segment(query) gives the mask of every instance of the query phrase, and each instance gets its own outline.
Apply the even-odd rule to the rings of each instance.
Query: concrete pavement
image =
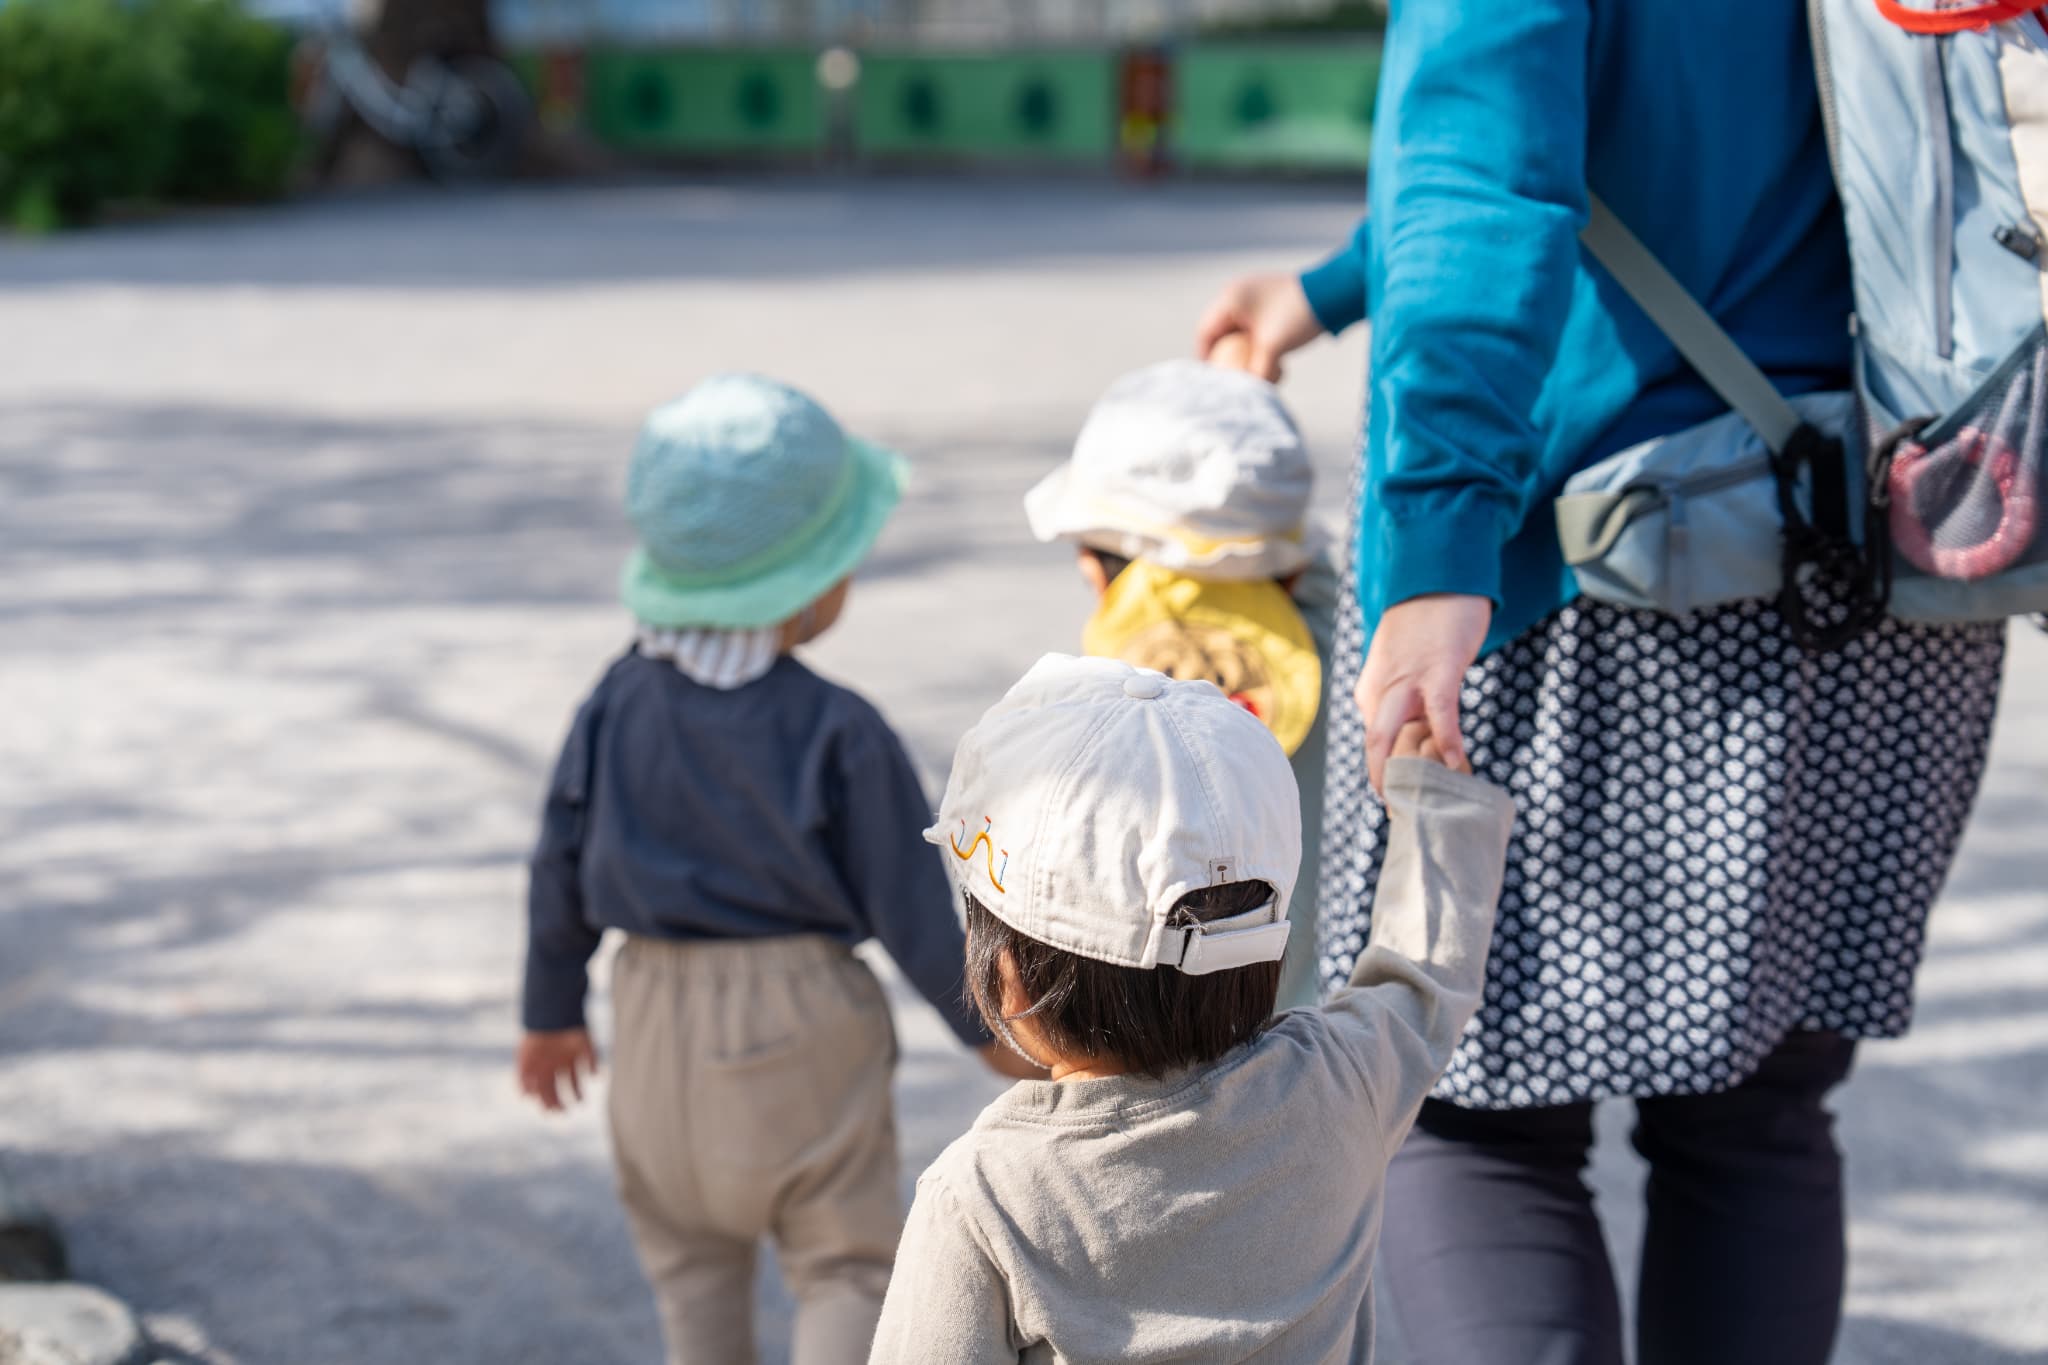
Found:
[[[1085,600],[1062,556],[1029,542],[1020,494],[1060,454],[1092,396],[1121,369],[1179,350],[1209,290],[1234,271],[1303,264],[1350,229],[1356,197],[1339,188],[905,182],[737,182],[326,203],[0,246],[0,629],[0,1162],[67,1226],[78,1274],[129,1297],[160,1336],[206,1362],[650,1361],[655,1325],[612,1199],[598,1114],[548,1121],[517,1102],[509,1077],[523,858],[545,769],[574,702],[624,635],[609,586],[627,540],[616,496],[638,414],[712,368],[763,368],[811,387],[851,425],[910,453],[919,478],[816,664],[879,700],[936,782],[956,735],[1038,652],[1074,641]],[[2006,1365],[2048,1354],[2048,848],[2038,838],[2048,787],[2048,638],[2018,630],[1990,781],[1933,936],[1917,1032],[1867,1050],[1841,1105],[1854,1191],[1852,1315],[1842,1361]],[[906,1182],[995,1092],[924,1008],[900,996]],[[1357,336],[1305,352],[1286,387],[1319,453],[1325,507],[1335,509],[1356,420],[1363,351]],[[1597,1175],[1625,1255],[1634,1164],[1610,1141]]]

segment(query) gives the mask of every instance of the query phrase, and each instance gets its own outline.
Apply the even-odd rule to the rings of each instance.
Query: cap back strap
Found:
[[[1158,962],[1163,966],[1174,966],[1187,975],[1204,975],[1282,959],[1292,924],[1281,916],[1277,899],[1238,916],[1168,930]],[[1177,938],[1180,944],[1177,953],[1173,946]]]

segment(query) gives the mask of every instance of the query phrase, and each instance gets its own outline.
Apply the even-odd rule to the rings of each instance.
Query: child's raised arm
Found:
[[[1506,793],[1483,780],[1451,771],[1425,754],[1431,749],[1406,730],[1387,771],[1388,847],[1373,905],[1370,943],[1353,970],[1351,986],[1329,1006],[1331,1021],[1350,1045],[1389,1154],[1399,1144],[1447,1064],[1465,1026],[1478,1008],[1514,809]]]

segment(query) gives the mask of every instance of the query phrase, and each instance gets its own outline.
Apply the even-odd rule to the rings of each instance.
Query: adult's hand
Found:
[[[1281,375],[1281,361],[1289,353],[1324,333],[1296,276],[1284,273],[1245,275],[1226,284],[1202,315],[1196,334],[1196,354],[1207,360],[1223,338],[1241,333],[1248,344],[1248,358],[1238,366],[1276,383]]]
[[[1366,749],[1370,782],[1382,795],[1385,764],[1403,727],[1413,721],[1426,722],[1447,766],[1470,772],[1459,723],[1459,699],[1463,675],[1477,657],[1490,623],[1492,604],[1486,597],[1454,594],[1429,594],[1401,602],[1385,611],[1377,624],[1354,697],[1367,726]]]

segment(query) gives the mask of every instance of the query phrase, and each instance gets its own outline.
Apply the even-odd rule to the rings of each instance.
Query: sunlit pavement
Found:
[[[625,636],[610,586],[627,542],[616,493],[638,414],[713,368],[767,369],[814,390],[851,426],[908,452],[919,478],[816,664],[879,700],[936,784],[955,736],[1042,650],[1072,646],[1085,606],[1069,563],[1027,537],[1020,494],[1063,450],[1093,394],[1122,369],[1181,350],[1208,291],[1237,270],[1304,264],[1349,231],[1356,196],[1342,186],[1124,188],[1082,183],[741,182],[325,203],[0,246],[0,1032],[0,1160],[71,1232],[78,1274],[129,1297],[163,1338],[208,1361],[646,1362],[657,1354],[654,1320],[614,1205],[598,1109],[547,1120],[518,1102],[509,1075],[523,871],[543,774],[574,702]],[[2003,1365],[2048,1353],[2048,637],[2019,629],[1986,793],[1935,927],[1913,1036],[1866,1048],[1839,1105],[1854,1187],[1853,1284],[1842,1362]],[[921,1006],[900,995],[905,1184],[996,1090]],[[1305,353],[1286,388],[1320,455],[1323,503],[1334,515],[1360,402],[1362,347],[1357,337]],[[1626,1257],[1636,1174],[1616,1108],[1597,1177]],[[765,1356],[782,1359],[784,1299],[764,1271]]]

